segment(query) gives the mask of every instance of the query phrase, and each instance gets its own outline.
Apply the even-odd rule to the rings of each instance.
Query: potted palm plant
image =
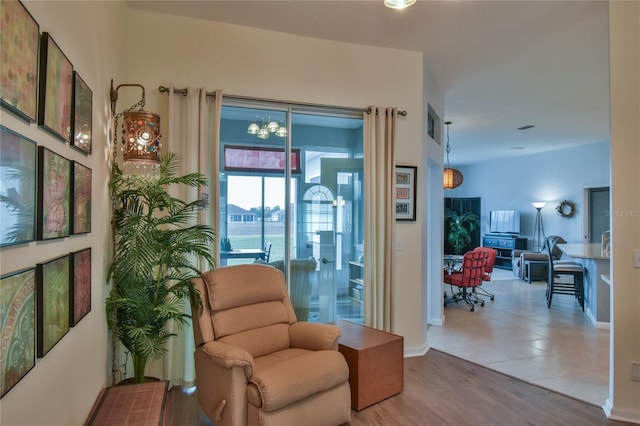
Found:
[[[124,176],[118,165],[114,163],[110,184],[113,206],[112,224],[114,241],[114,256],[109,272],[113,287],[106,301],[106,310],[108,325],[132,357],[135,383],[144,381],[146,364],[149,359],[160,359],[166,351],[165,344],[173,335],[168,328],[172,322],[181,327],[189,321],[183,310],[186,301],[200,303],[199,295],[191,285],[190,280],[201,273],[200,265],[209,269],[214,265],[211,249],[214,239],[214,232],[209,226],[194,223],[198,210],[206,206],[206,201],[199,199],[188,203],[169,194],[168,190],[171,185],[185,185],[189,187],[199,187],[207,184],[204,176],[198,173],[192,173],[181,176],[176,175],[179,163],[178,158],[175,154],[170,153],[161,159],[159,178],[148,178],[134,175]]]
[[[448,220],[449,230],[447,236],[448,241],[454,249],[455,254],[461,254],[464,247],[471,243],[472,239],[471,232],[479,226],[479,216],[472,212],[459,213],[452,209],[445,208],[444,218]]]

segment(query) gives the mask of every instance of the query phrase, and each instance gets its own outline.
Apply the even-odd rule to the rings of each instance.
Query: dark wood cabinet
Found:
[[[527,250],[527,238],[515,236],[498,234],[484,234],[482,241],[482,245],[486,247],[490,247],[497,250],[497,255],[494,267],[506,269],[511,269],[512,267],[511,261],[513,250]]]

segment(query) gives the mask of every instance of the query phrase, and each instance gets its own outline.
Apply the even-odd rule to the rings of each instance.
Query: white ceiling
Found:
[[[436,1],[418,0],[416,4],[402,11],[385,8],[381,0],[337,1],[284,0],[236,1],[145,1],[128,1],[132,8],[205,19],[325,39],[424,52],[428,66],[439,85],[445,89],[445,121],[450,121],[451,165],[456,166],[497,158],[504,158],[609,140],[608,23],[608,3],[604,1],[468,1],[448,0]],[[525,125],[536,126],[528,130],[516,130]]]

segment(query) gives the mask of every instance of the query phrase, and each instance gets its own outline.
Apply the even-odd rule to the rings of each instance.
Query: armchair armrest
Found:
[[[548,255],[544,253],[530,252],[525,252],[521,254],[521,257],[523,261],[530,260],[537,261],[535,260],[542,261],[547,261],[548,259]]]
[[[512,259],[516,259],[520,257],[523,253],[532,253],[528,251],[521,249],[514,249],[516,250],[512,250],[511,255],[512,253]]]
[[[247,379],[251,378],[253,374],[253,357],[244,349],[221,342],[215,341],[209,341],[196,349],[196,352],[200,352],[210,361],[218,366],[229,370],[235,367],[240,367],[244,369]]]
[[[253,377],[253,357],[245,350],[225,343],[214,341],[209,341],[198,347],[195,352],[195,363],[197,378],[199,403],[206,415],[218,426],[238,426],[247,424],[247,385]]]
[[[292,324],[289,330],[292,347],[313,350],[337,350],[338,344],[338,339],[341,334],[340,329],[335,325],[315,323],[305,322],[297,322]]]

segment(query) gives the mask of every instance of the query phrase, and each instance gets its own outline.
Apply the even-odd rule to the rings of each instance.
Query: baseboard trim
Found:
[[[608,419],[640,424],[640,411],[634,410],[622,410],[614,408],[612,404],[611,398],[607,398],[603,407],[602,407]]]
[[[585,307],[585,312],[594,328],[610,330],[610,324],[609,322],[597,321],[593,315],[588,307],[586,309]]]
[[[404,352],[404,356],[405,358],[416,357],[422,356],[426,354],[430,348],[429,344],[426,341],[425,344],[419,347],[409,348],[405,348]]]
[[[443,326],[444,322],[442,318],[432,318],[427,321],[427,322],[428,325],[441,326],[439,327]]]

